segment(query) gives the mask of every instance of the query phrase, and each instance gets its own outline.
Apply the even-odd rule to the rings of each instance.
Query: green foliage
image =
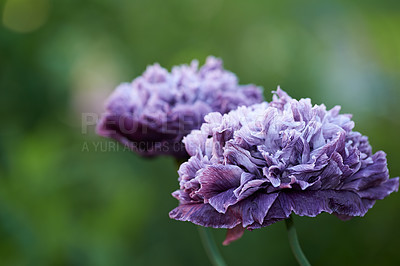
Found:
[[[236,73],[242,83],[255,83],[264,87],[267,101],[272,97],[269,92],[279,85],[295,98],[310,97],[314,103],[326,103],[329,108],[340,103],[343,112],[353,113],[357,130],[369,136],[375,151],[383,150],[388,154],[389,168],[393,177],[400,174],[400,143],[398,139],[400,107],[400,6],[398,1],[292,1],[154,0],[80,1],[33,0],[34,5],[26,0],[8,0],[0,2],[0,118],[2,122],[0,133],[0,265],[208,265],[195,225],[170,220],[167,213],[179,203],[169,194],[179,187],[173,160],[169,158],[145,160],[110,141],[96,137],[91,126],[84,135],[81,113],[99,112],[107,95],[121,82],[131,80],[142,73],[147,65],[157,62],[168,68],[175,64],[187,63],[195,57],[202,61],[210,54],[224,58],[226,68]],[[316,218],[295,217],[300,242],[311,263],[318,265],[399,265],[400,213],[400,196],[395,193],[375,206],[365,217],[341,223],[335,216],[323,215]],[[243,238],[227,247],[219,246],[229,265],[293,265],[295,261],[291,254],[283,222],[266,228],[246,233]],[[225,230],[213,230],[218,241],[222,243]]]

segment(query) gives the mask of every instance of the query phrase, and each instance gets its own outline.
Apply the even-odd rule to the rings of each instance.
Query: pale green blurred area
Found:
[[[208,54],[223,58],[226,68],[236,73],[242,83],[254,83],[264,87],[266,100],[272,99],[270,92],[279,85],[295,98],[310,97],[315,104],[325,103],[329,108],[340,104],[344,113],[353,113],[356,129],[369,137],[375,151],[383,150],[387,153],[391,177],[399,176],[400,170],[400,1],[341,1],[171,0],[92,0],[88,1],[76,0],[61,1],[49,0],[1,0],[0,5],[0,115],[1,119],[0,144],[0,265],[209,265],[194,225],[169,219],[168,212],[179,203],[169,194],[178,188],[176,166],[171,158],[143,159],[111,141],[95,136],[92,125],[85,134],[82,127],[82,113],[101,112],[104,100],[120,82],[129,81],[142,73],[147,65],[157,62],[170,69],[175,64],[188,63],[196,57],[202,64]],[[365,217],[343,222],[331,215],[324,214],[315,218],[295,217],[300,240],[306,254],[314,265],[400,265],[400,196],[395,193],[372,208]],[[220,248],[229,265],[296,265],[287,241],[284,224],[280,222],[269,227],[245,233],[242,239],[225,248],[221,246],[225,230],[213,230]]]

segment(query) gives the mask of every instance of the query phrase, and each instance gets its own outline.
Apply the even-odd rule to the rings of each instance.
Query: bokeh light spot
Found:
[[[38,29],[46,23],[49,14],[50,4],[49,0],[7,0],[4,7],[2,21],[4,26],[9,29],[16,32],[25,33],[34,31]]]

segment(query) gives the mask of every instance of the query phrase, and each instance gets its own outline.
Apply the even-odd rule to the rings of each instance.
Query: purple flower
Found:
[[[294,100],[279,88],[271,103],[263,103],[241,108],[224,115],[216,112],[208,114],[200,130],[193,131],[183,141],[191,158],[180,166],[179,172],[180,190],[174,191],[173,196],[180,201],[180,205],[170,212],[170,217],[177,220],[192,222],[201,226],[230,229],[223,244],[227,244],[243,235],[244,229],[250,230],[267,226],[289,217],[292,212],[298,215],[314,217],[322,212],[332,213],[344,220],[357,216],[363,216],[374,204],[376,200],[384,198],[394,191],[398,190],[399,178],[389,178],[385,152],[379,151],[373,154],[367,137],[353,131],[354,123],[349,114],[339,114],[339,105],[328,111],[324,105],[312,106],[310,99]]]
[[[152,156],[165,154],[172,155],[178,158],[184,158],[188,156],[181,141],[183,137],[195,129],[199,129],[204,120],[204,116],[209,113],[215,111],[226,113],[240,106],[246,106],[262,102],[262,89],[253,85],[238,85],[238,79],[234,74],[223,69],[222,60],[212,57],[208,57],[204,66],[198,69],[198,62],[194,59],[190,65],[184,65],[173,67],[171,73],[157,64],[148,67],[145,72],[131,83],[124,83],[118,86],[108,100],[107,111],[102,117],[97,126],[97,133],[102,136],[113,138],[135,151],[144,156]]]

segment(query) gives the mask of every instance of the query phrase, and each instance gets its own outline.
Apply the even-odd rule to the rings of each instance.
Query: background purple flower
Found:
[[[143,75],[137,78],[131,83],[120,84],[108,100],[106,114],[102,116],[97,128],[97,134],[113,138],[144,156],[167,154],[177,157],[188,157],[181,141],[191,130],[200,128],[206,114],[215,111],[226,113],[240,106],[262,102],[262,89],[253,85],[238,85],[238,79],[234,74],[223,69],[222,60],[212,57],[208,57],[204,66],[198,69],[198,62],[194,59],[190,65],[175,66],[170,73],[159,65],[155,64],[147,68]]]
[[[289,217],[292,212],[298,215],[314,217],[322,212],[332,213],[344,220],[356,216],[363,216],[374,204],[376,200],[381,199],[398,190],[399,178],[389,179],[385,152],[378,151],[374,155],[366,137],[352,130],[355,125],[349,114],[339,114],[339,105],[327,111],[324,105],[311,105],[310,99],[294,100],[279,88],[271,103],[262,103],[247,107],[242,107],[225,115],[215,112],[206,116],[205,121],[200,130],[196,130],[183,139],[191,158],[187,162],[182,164],[179,170],[180,189],[172,194],[180,201],[180,205],[169,213],[171,218],[184,221],[190,221],[201,226],[220,228],[229,228],[225,245],[242,235],[245,228],[250,230],[266,226]]]

